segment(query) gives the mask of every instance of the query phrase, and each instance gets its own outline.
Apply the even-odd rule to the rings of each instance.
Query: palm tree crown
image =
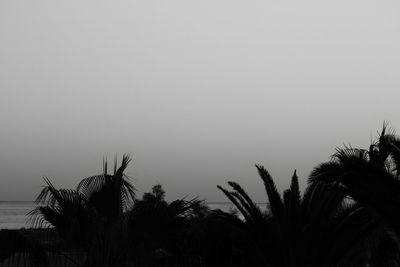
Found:
[[[265,211],[261,210],[259,206],[255,204],[239,184],[232,182],[227,182],[233,190],[229,191],[219,186],[218,188],[228,197],[241,213],[244,219],[243,224],[229,214],[220,212],[222,217],[235,224],[249,235],[251,243],[256,244],[255,249],[258,253],[261,265],[270,266],[343,266],[347,263],[365,259],[368,255],[369,247],[367,240],[372,240],[379,237],[382,231],[379,223],[362,207],[353,203],[349,203],[345,200],[346,192],[336,184],[329,185],[319,184],[309,186],[302,197],[300,193],[296,170],[292,177],[290,188],[284,191],[283,196],[279,193],[271,176],[263,166],[255,165],[264,184],[268,199],[268,205]],[[356,253],[360,247],[366,248],[364,254]]]
[[[310,175],[309,182],[313,184],[322,183],[337,183],[346,190],[348,195],[358,203],[369,209],[382,219],[396,232],[400,234],[400,217],[396,212],[400,206],[400,183],[399,179],[400,163],[400,141],[399,137],[395,135],[393,131],[388,131],[385,124],[377,141],[371,144],[368,150],[356,148],[346,147],[342,149],[337,149],[331,160],[321,164],[314,169]]]

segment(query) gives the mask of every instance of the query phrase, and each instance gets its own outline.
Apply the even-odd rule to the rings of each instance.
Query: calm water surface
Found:
[[[0,202],[0,229],[10,229],[29,228],[27,213],[32,210],[35,206],[35,202]]]
[[[29,223],[27,214],[35,207],[35,202],[0,202],[0,229],[10,229],[31,228]],[[224,211],[229,211],[229,209],[233,207],[231,203],[209,203],[208,206],[212,209],[220,209]]]

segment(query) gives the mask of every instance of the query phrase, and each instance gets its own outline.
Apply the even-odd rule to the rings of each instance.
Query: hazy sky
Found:
[[[52,0],[1,0],[0,8],[0,200],[32,200],[43,185],[42,176],[49,176],[57,187],[74,188],[81,178],[102,172],[102,156],[112,159],[115,154],[131,153],[134,159],[127,171],[133,178],[140,194],[159,181],[165,188],[169,199],[198,195],[211,201],[227,200],[215,186],[229,180],[239,181],[259,202],[266,199],[253,163],[263,164],[275,178],[281,190],[286,186],[295,167],[304,185],[312,166],[329,159],[335,147],[350,143],[356,147],[367,147],[386,119],[400,132],[400,2],[396,0],[259,0],[166,0],[162,1],[142,0],[117,1],[87,0],[56,1]]]

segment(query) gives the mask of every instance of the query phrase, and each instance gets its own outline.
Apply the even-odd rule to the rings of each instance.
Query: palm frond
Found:
[[[337,162],[331,161],[329,162],[323,163],[314,168],[311,173],[308,180],[308,183],[311,184],[319,182],[333,182],[339,180],[341,176],[345,171],[341,164]]]
[[[296,169],[293,174],[290,187],[290,191],[292,195],[292,205],[296,207],[298,207],[299,206],[301,201],[301,197],[300,193],[298,177],[296,171]]]
[[[90,198],[91,195],[95,192],[99,191],[104,185],[109,178],[110,180],[112,176],[105,173],[106,174],[97,175],[85,178],[79,183],[76,190],[86,196],[86,198]]]
[[[336,152],[332,155],[332,160],[340,162],[344,162],[356,160],[367,161],[369,160],[369,154],[367,150],[363,149],[353,148],[350,146],[346,146],[343,148],[336,148]]]
[[[269,202],[269,206],[271,213],[275,215],[276,216],[283,214],[284,206],[281,197],[271,176],[267,170],[262,166],[258,165],[256,165],[256,167],[261,178],[263,180]]]
[[[284,191],[283,196],[283,200],[286,211],[287,214],[294,220],[297,215],[301,201],[301,197],[299,188],[298,179],[297,175],[295,170],[292,177],[291,182],[290,188]]]
[[[246,221],[252,221],[250,216],[246,210],[238,201],[232,193],[222,187],[218,185],[217,188],[223,192],[227,197],[235,206],[240,212],[242,214]]]
[[[236,197],[240,202],[241,203],[243,208],[246,209],[246,210],[253,220],[255,222],[259,222],[263,219],[263,215],[260,209],[252,200],[245,191],[238,183],[231,181],[227,182],[236,192],[232,193],[232,195]]]
[[[121,166],[119,167],[114,175],[117,175],[122,177],[123,174],[128,165],[131,161],[132,159],[130,155],[126,154],[124,154],[122,159]]]

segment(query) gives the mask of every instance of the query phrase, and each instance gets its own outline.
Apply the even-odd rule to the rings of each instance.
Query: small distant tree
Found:
[[[165,192],[161,185],[158,184],[153,186],[151,192],[144,193],[142,199],[137,199],[133,207],[127,213],[127,243],[125,247],[129,248],[131,261],[145,265],[160,266],[165,261],[179,265],[185,258],[190,257],[185,254],[185,250],[182,246],[183,241],[190,225],[191,218],[196,215],[197,210],[200,205],[197,199],[188,200],[180,199],[168,203],[165,199]],[[198,259],[191,259],[191,264],[199,264]]]
[[[165,201],[165,192],[160,184],[159,184],[152,186],[152,192],[144,193],[142,198],[144,202],[145,201],[152,201],[150,200],[159,201]]]

